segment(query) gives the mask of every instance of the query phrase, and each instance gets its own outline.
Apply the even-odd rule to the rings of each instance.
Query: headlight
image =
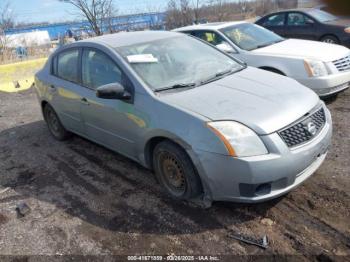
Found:
[[[262,155],[269,153],[261,140],[256,133],[247,127],[239,123],[231,121],[219,121],[217,122],[211,122],[207,123],[208,127],[220,138],[225,145],[228,151],[231,156],[240,157],[244,157]]]
[[[348,27],[343,30],[347,33],[350,33],[350,27]]]
[[[320,61],[312,60],[304,60],[304,62],[305,68],[308,73],[309,76],[312,77],[319,77],[328,75],[328,72],[326,67],[324,63]]]

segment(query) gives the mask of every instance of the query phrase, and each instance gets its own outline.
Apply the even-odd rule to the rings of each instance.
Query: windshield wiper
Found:
[[[267,43],[256,46],[257,47],[252,50],[257,49],[269,46],[280,42],[285,41],[285,39],[280,39],[282,40],[278,40],[271,42]]]
[[[224,76],[230,75],[239,71],[241,70],[234,70],[234,68],[231,68],[231,69],[220,72],[215,74],[214,76],[210,77],[207,79],[200,82],[200,85],[202,85],[212,82],[221,78]],[[244,69],[244,67],[241,68]]]
[[[175,84],[171,86],[164,87],[158,88],[153,91],[158,92],[160,92],[168,90],[176,89],[187,88],[192,88],[196,86],[196,84],[194,83],[178,83],[180,84]]]

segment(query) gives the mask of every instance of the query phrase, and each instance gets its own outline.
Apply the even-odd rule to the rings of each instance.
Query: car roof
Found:
[[[279,13],[292,12],[303,12],[307,13],[313,10],[320,10],[317,8],[297,8],[295,9],[289,9],[281,10],[274,12],[268,14],[263,17],[265,17],[275,14]]]
[[[96,43],[109,46],[115,48],[148,42],[179,36],[179,33],[166,31],[140,31],[136,32],[123,32],[95,37],[84,40],[78,41],[78,42],[92,43]]]
[[[218,22],[202,24],[187,26],[175,29],[173,31],[177,32],[178,31],[182,31],[199,30],[206,30],[210,29],[213,30],[217,30],[230,26],[245,23],[249,23],[246,21],[237,21],[233,22]]]

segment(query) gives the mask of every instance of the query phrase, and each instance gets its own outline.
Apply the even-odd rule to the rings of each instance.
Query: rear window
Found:
[[[68,81],[77,83],[78,81],[78,66],[79,50],[73,49],[74,50],[70,50],[59,53],[53,60],[53,64],[52,68],[53,70],[53,74],[58,77]]]

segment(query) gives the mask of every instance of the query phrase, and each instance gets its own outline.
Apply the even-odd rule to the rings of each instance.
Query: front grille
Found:
[[[342,72],[350,70],[350,55],[348,56],[338,60],[333,61],[333,63],[338,70],[338,71]]]
[[[326,121],[325,112],[323,108],[321,108],[314,113],[310,116],[300,121],[292,126],[285,129],[279,132],[279,134],[288,147],[294,147],[300,145],[309,141],[317,135],[321,131],[324,126]]]

